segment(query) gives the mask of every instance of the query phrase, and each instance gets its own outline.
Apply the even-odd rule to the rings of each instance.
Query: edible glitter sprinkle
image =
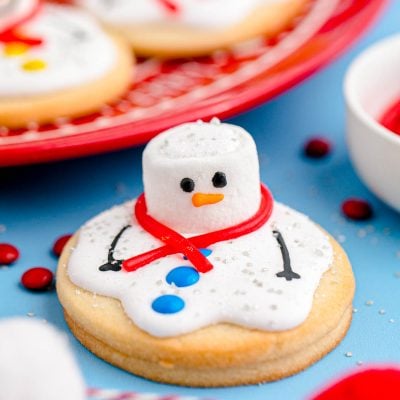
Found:
[[[344,243],[346,240],[346,236],[341,234],[340,233],[337,237],[338,242],[340,243]]]
[[[362,366],[363,365],[363,361],[357,361],[357,363],[355,363],[359,366]]]
[[[367,236],[367,231],[364,229],[359,229],[357,233],[357,235],[359,238],[363,238]]]
[[[28,312],[26,315],[29,317],[34,317],[35,315],[35,313],[33,312]]]
[[[365,305],[370,306],[371,306],[375,303],[374,302],[373,300],[369,300],[365,302]]]
[[[345,356],[349,358],[351,358],[353,356],[352,352],[347,352],[343,354],[345,355]]]
[[[380,309],[379,312],[380,315],[382,315],[386,314],[386,311],[384,309]]]
[[[383,229],[383,233],[386,237],[387,236],[391,234],[391,228],[387,227]]]
[[[353,308],[353,313],[357,313],[358,311],[358,309],[357,308]]]
[[[393,323],[396,321],[392,318],[390,318],[389,321],[389,323]]]

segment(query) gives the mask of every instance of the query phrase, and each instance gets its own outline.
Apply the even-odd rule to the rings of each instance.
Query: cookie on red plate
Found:
[[[119,36],[107,34],[89,14],[73,7],[47,4],[40,5],[37,0],[18,0],[0,5],[0,125],[12,128],[25,127],[31,123],[50,123],[61,117],[74,117],[97,111],[108,102],[115,101],[130,85],[133,63],[130,47]]]

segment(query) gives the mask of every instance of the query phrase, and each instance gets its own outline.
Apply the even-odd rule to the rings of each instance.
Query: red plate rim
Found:
[[[107,152],[145,143],[160,132],[172,126],[185,122],[200,119],[207,120],[215,116],[222,119],[234,116],[262,103],[289,89],[332,61],[357,39],[377,17],[389,0],[357,0],[354,5],[328,20],[316,35],[300,48],[296,53],[300,53],[310,42],[314,41],[319,37],[327,37],[338,29],[342,29],[341,35],[313,56],[279,73],[279,82],[268,79],[259,80],[256,85],[252,85],[239,89],[235,88],[225,93],[235,94],[218,102],[218,94],[215,98],[216,104],[210,104],[176,115],[170,115],[160,120],[155,119],[141,123],[135,123],[99,129],[96,135],[79,134],[68,137],[63,136],[49,139],[0,146],[0,167],[22,165],[53,161]]]

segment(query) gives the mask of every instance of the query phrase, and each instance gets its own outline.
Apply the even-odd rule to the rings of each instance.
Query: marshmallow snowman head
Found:
[[[146,201],[149,214],[160,222],[181,233],[203,233],[229,227],[244,221],[256,213],[260,204],[260,183],[258,158],[255,144],[249,133],[237,126],[212,121],[211,123],[187,123],[165,131],[148,143],[143,155],[143,177]]]

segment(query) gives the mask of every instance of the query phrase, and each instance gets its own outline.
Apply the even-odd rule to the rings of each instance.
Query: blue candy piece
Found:
[[[190,286],[198,282],[199,278],[199,274],[195,268],[188,266],[181,266],[175,268],[169,272],[166,278],[167,283],[172,284],[178,287],[185,287]]]
[[[154,300],[152,304],[153,310],[159,313],[164,314],[172,314],[176,313],[180,311],[184,308],[185,304],[183,300],[179,297],[174,295],[162,295]]]
[[[200,248],[199,251],[206,257],[210,256],[212,252],[212,250],[207,248]],[[187,257],[186,256],[182,257],[186,260],[187,260]]]

